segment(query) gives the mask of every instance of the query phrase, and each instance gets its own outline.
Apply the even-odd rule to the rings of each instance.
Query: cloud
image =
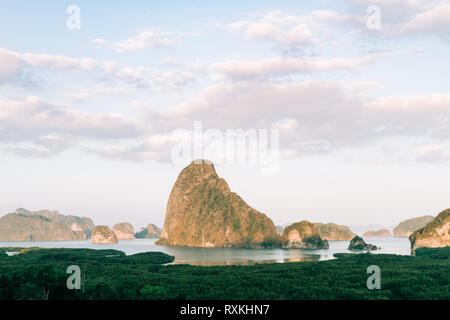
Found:
[[[191,129],[194,121],[203,121],[205,127],[223,130],[231,128],[279,128],[282,148],[296,151],[296,155],[335,150],[344,147],[352,147],[363,146],[381,139],[396,137],[429,137],[439,140],[450,139],[450,94],[429,94],[425,95],[370,98],[364,93],[367,86],[357,83],[347,83],[339,81],[301,81],[277,83],[267,82],[241,81],[219,83],[209,87],[199,95],[177,106],[164,114],[159,114],[160,120],[154,114],[148,119],[154,119],[154,129],[158,131],[182,128]]]
[[[91,72],[96,70],[98,66],[98,62],[96,60],[88,58],[81,58],[81,59],[56,55],[44,54],[24,53],[19,56],[28,64],[33,67],[42,68],[62,70],[73,69],[78,69]]]
[[[364,10],[371,5],[376,5],[380,7],[381,28],[377,34],[386,37],[392,38],[407,36],[411,37],[426,36],[434,36],[449,42],[450,22],[448,18],[450,14],[450,5],[448,1],[434,0],[380,0],[376,1],[368,0],[349,0],[349,2],[359,8],[359,10]]]
[[[362,65],[370,63],[374,61],[376,54],[371,54],[355,58],[334,58],[330,59],[318,58],[279,58],[263,59],[254,61],[238,60],[234,60],[214,63],[212,67],[225,73],[228,77],[233,78],[263,77],[270,76],[280,76],[298,73],[305,73],[344,70],[356,70]]]
[[[204,73],[203,67],[198,63],[179,63],[176,67],[172,66],[164,65],[154,67],[138,66],[122,66],[116,61],[100,61],[89,58],[76,58],[50,54],[20,53],[6,50],[0,48],[0,85],[5,85],[22,86],[32,80],[26,79],[27,71],[40,68],[57,71],[76,70],[93,74],[101,77],[106,80],[120,80],[133,86],[139,88],[150,88],[156,91],[177,90],[194,82]]]
[[[128,89],[122,88],[97,87],[92,88],[88,88],[82,89],[77,92],[65,93],[64,96],[68,99],[70,103],[87,101],[97,96],[105,95],[122,94],[129,94],[132,92]]]
[[[124,139],[137,137],[143,132],[133,120],[127,118],[120,114],[109,113],[103,114],[91,113],[70,109],[63,105],[57,104],[32,96],[24,98],[6,99],[0,99],[0,128],[0,141],[5,143],[12,142],[33,142],[42,145],[57,141],[55,137],[58,139],[73,138],[84,138],[97,140],[112,139]]]
[[[439,36],[448,41],[450,41],[450,4],[443,4],[425,11],[413,16],[406,22],[400,25],[398,29],[397,33],[401,35],[405,35],[430,34]]]
[[[119,159],[128,161],[139,162],[150,160],[154,160],[162,162],[167,162],[171,161],[171,150],[177,142],[170,134],[155,134],[148,137],[143,141],[136,143],[133,145],[116,143],[114,144],[109,144],[100,148],[85,148],[84,150],[89,153],[97,155],[101,157],[113,159]]]
[[[314,46],[317,44],[317,40],[303,18],[291,15],[287,15],[279,11],[272,11],[265,14],[257,20],[244,20],[226,24],[216,24],[214,25],[222,27],[231,32],[242,32],[244,39],[257,40],[262,40],[282,47],[303,46]]]
[[[19,83],[25,72],[24,67],[25,63],[22,59],[17,53],[13,52],[0,48],[0,85],[13,84]]]
[[[175,44],[180,43],[180,36],[195,35],[199,35],[199,33],[189,32],[173,32],[161,31],[157,28],[153,28],[148,30],[143,31],[135,36],[127,39],[121,40],[115,42],[111,42],[101,38],[93,39],[92,42],[98,47],[104,47],[112,49],[118,52],[125,52],[136,51],[141,50],[146,48],[163,47],[170,47]]]
[[[450,149],[442,147],[443,146],[425,146],[427,147],[422,147],[419,151],[417,155],[416,160],[423,162],[442,162],[450,160]]]
[[[216,129],[224,131],[228,129],[280,129],[281,155],[292,157],[335,151],[344,148],[357,148],[381,141],[394,141],[399,137],[426,138],[444,143],[450,141],[450,94],[428,94],[412,96],[397,96],[370,98],[365,91],[370,87],[367,83],[335,81],[308,81],[282,82],[260,81],[226,81],[213,84],[196,96],[170,108],[157,111],[153,108],[146,108],[144,102],[139,103],[139,118],[131,119],[119,114],[95,114],[71,109],[67,106],[32,97],[0,100],[0,144],[3,149],[23,155],[45,156],[73,147],[105,157],[136,161],[154,160],[161,161],[170,161],[170,152],[176,141],[172,136],[173,131],[179,129],[192,130],[194,121],[202,121],[204,129]],[[421,161],[438,157],[442,152],[433,149],[424,151],[416,157]]]

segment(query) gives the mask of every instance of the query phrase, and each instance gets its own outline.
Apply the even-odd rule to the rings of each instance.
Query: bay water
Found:
[[[155,245],[156,239],[134,239],[132,240],[121,240],[116,244],[92,244],[91,240],[75,241],[43,241],[21,242],[0,242],[0,247],[30,247],[53,248],[78,248],[101,249],[113,249],[122,251],[129,255],[144,252],[159,251],[170,255],[175,256],[174,264],[188,264],[209,266],[214,265],[251,265],[257,263],[275,263],[309,261],[316,261],[333,259],[333,253],[353,253],[347,249],[350,241],[329,241],[329,249],[319,249],[315,250],[307,249],[257,249],[235,248],[209,248],[187,247],[172,247]],[[381,237],[363,238],[368,243],[374,244],[382,249],[371,252],[375,254],[385,253],[403,255],[411,255],[409,238]]]

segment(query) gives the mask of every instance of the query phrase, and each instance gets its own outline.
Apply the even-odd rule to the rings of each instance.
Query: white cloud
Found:
[[[4,84],[13,83],[17,82],[20,77],[23,73],[24,62],[21,58],[17,53],[13,52],[0,48],[0,85]]]
[[[173,90],[177,90],[196,81],[196,79],[204,73],[203,68],[199,63],[195,63],[179,64],[177,67],[164,65],[156,67],[136,66],[122,66],[116,61],[100,61],[89,58],[76,58],[57,55],[45,54],[26,53],[22,54],[0,48],[0,85],[21,85],[27,79],[22,79],[28,70],[39,68],[53,70],[77,70],[102,76],[104,79],[117,80],[121,80],[134,86],[140,88],[151,88],[156,91]]]
[[[376,1],[368,0],[350,0],[351,3],[359,7],[359,10],[364,10],[371,5],[376,5],[380,7],[381,28],[377,34],[387,37],[393,37],[408,36],[415,37],[427,35],[439,37],[449,42],[450,22],[449,16],[450,14],[450,5],[448,1],[436,0],[380,0]]]
[[[105,87],[94,87],[92,88],[86,88],[82,89],[77,92],[65,93],[64,96],[68,99],[70,103],[86,101],[91,99],[97,96],[105,95],[120,94],[130,94],[131,90],[123,88]]]
[[[147,30],[142,32],[134,37],[116,42],[113,44],[115,48],[118,52],[133,51],[139,50],[144,48],[155,47],[167,47],[173,45],[178,41],[172,36],[175,34],[168,32],[161,32],[157,30]]]
[[[413,17],[403,24],[401,24],[397,32],[402,35],[432,34],[439,36],[443,38],[448,41],[450,41],[450,4],[447,3],[437,6],[413,16]]]
[[[180,37],[182,36],[195,35],[199,35],[199,33],[191,32],[174,32],[162,31],[156,28],[152,28],[141,32],[135,36],[127,39],[120,40],[115,42],[111,42],[104,39],[98,38],[91,40],[98,47],[105,47],[116,50],[118,52],[123,52],[136,51],[141,50],[146,48],[161,47],[170,47],[176,44],[181,42]]]
[[[449,148],[445,148],[441,146],[436,145],[434,146],[430,146],[422,147],[419,151],[416,158],[418,161],[427,162],[441,162],[450,160],[450,150]]]
[[[216,24],[216,26],[224,26],[228,31],[235,32],[242,32],[245,39],[262,40],[281,46],[313,46],[317,44],[317,40],[309,28],[304,19],[291,15],[286,15],[279,11],[271,11],[256,20],[244,20],[231,23],[226,25],[220,24]]]
[[[211,128],[222,130],[243,128],[267,129],[276,128],[280,130],[281,154],[298,157],[307,154],[330,152],[344,148],[355,148],[386,139],[401,137],[426,137],[434,141],[444,142],[450,140],[450,94],[434,94],[369,98],[364,91],[371,86],[339,81],[298,81],[277,83],[262,81],[226,81],[212,85],[198,95],[170,109],[158,112],[151,108],[140,108],[139,119],[133,120],[119,114],[95,114],[72,109],[34,97],[0,100],[0,140],[3,147],[8,143],[20,153],[25,154],[27,149],[23,144],[31,144],[30,154],[47,156],[52,151],[59,152],[65,148],[78,146],[77,141],[83,141],[83,149],[102,156],[137,161],[149,159],[169,162],[171,149],[175,142],[171,138],[172,131],[178,129],[192,129],[194,121],[203,121],[204,130]],[[416,159],[420,160],[437,156],[437,150],[424,150]],[[92,141],[98,142],[91,146]]]
[[[239,78],[267,76],[278,76],[296,73],[304,73],[330,71],[341,70],[354,70],[365,64],[373,62],[376,55],[372,54],[354,58],[334,58],[330,59],[318,58],[279,58],[263,59],[254,61],[238,60],[234,60],[215,63],[212,67],[222,71],[228,76],[232,78]]]
[[[4,130],[0,130],[0,142],[34,142],[44,138],[48,140],[49,137],[72,137],[94,139],[122,139],[131,138],[139,136],[142,132],[138,127],[134,120],[129,119],[120,114],[108,113],[104,114],[94,113],[89,113],[82,111],[70,109],[63,105],[50,102],[33,96],[24,98],[6,99],[0,99],[0,125]]]

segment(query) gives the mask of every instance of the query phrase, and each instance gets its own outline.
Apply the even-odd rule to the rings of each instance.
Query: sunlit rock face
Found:
[[[393,236],[396,237],[408,237],[414,232],[424,227],[430,222],[434,219],[434,217],[430,215],[426,215],[428,216],[423,216],[405,220],[399,223],[393,230]]]
[[[348,245],[348,250],[366,250],[364,251],[378,250],[378,247],[374,245],[370,244],[367,244],[361,237],[357,236],[355,236],[350,242],[349,247]]]
[[[92,243],[95,244],[113,244],[118,243],[118,240],[115,234],[109,227],[105,226],[96,226],[92,234]]]
[[[119,223],[113,226],[113,231],[115,234],[118,240],[128,240],[133,239],[135,238],[133,226],[129,223],[125,222],[121,223]]]
[[[172,190],[168,201],[165,220],[160,240],[156,241],[158,245],[212,247],[263,247],[279,245],[280,237],[271,219],[246,204],[244,200],[235,193],[231,191],[226,181],[218,176],[212,163],[205,160],[196,160],[182,170]]]
[[[288,248],[296,248],[319,249],[328,249],[329,245],[327,240],[323,240],[320,236],[318,231],[314,224],[307,221],[302,221],[293,224],[285,228],[282,235],[283,243],[283,247]]]
[[[78,240],[87,240],[91,235],[94,225],[91,219],[85,217],[81,217],[70,215],[63,215],[57,211],[43,210],[33,212],[20,208],[11,213],[7,214],[0,218],[0,241],[55,241]]]
[[[349,227],[343,225],[339,225],[332,223],[322,224],[324,223],[314,223],[314,224],[318,231],[321,238],[325,240],[351,240],[355,235],[350,229]]]
[[[409,236],[409,239],[411,243],[411,248],[414,253],[417,248],[426,247],[434,248],[450,246],[450,208],[443,211],[435,218],[423,228],[416,231]]]

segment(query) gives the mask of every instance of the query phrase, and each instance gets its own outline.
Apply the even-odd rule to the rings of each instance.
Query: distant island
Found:
[[[408,237],[415,231],[424,227],[430,222],[434,219],[434,217],[430,215],[425,215],[427,216],[423,216],[415,218],[405,220],[401,222],[394,228],[393,233],[394,237]]]
[[[381,230],[372,231],[368,231],[364,233],[363,234],[364,237],[390,237],[392,236],[389,230],[385,229],[379,229]]]
[[[113,244],[118,243],[118,239],[115,233],[107,226],[96,226],[94,229],[92,236],[91,242],[94,244]]]
[[[325,240],[351,240],[355,235],[350,229],[349,227],[342,225],[338,225],[334,223],[329,223],[325,224],[321,223],[314,223],[314,224],[318,231],[321,238]]]
[[[348,250],[357,251],[355,250],[363,251],[367,251],[378,250],[378,247],[374,245],[370,244],[367,244],[361,237],[357,236],[355,236],[350,242],[348,248]]]
[[[141,230],[135,234],[135,238],[142,238],[155,239],[159,239],[161,236],[162,229],[161,229],[157,226],[153,224],[147,224],[149,225],[145,228],[141,228]]]
[[[44,210],[33,212],[21,208],[0,218],[0,241],[45,241],[56,240],[60,241],[67,240],[85,240],[91,237],[94,227],[94,223],[90,218],[73,216],[71,215],[66,216],[61,214],[57,211]]]
[[[64,215],[57,211],[46,210],[34,211],[35,212],[20,208],[12,212],[5,215],[0,218],[0,241],[8,242],[19,241],[60,241],[83,240],[91,239],[91,241],[99,244],[116,243],[113,237],[105,237],[110,240],[103,239],[102,234],[109,233],[106,228],[112,232],[117,240],[128,240],[138,238],[143,238],[158,239],[162,230],[153,224],[149,224],[146,228],[142,228],[139,232],[135,233],[134,228],[129,222],[116,223],[111,230],[108,226],[98,226],[97,231],[93,219],[71,215]],[[96,240],[92,240],[95,231]]]

